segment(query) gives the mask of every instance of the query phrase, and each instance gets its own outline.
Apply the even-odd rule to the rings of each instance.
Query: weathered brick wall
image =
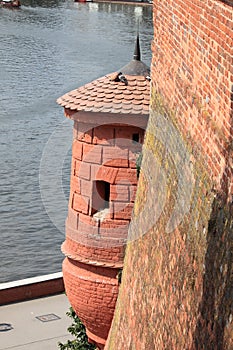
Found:
[[[109,350],[198,349],[212,350],[233,349],[233,267],[233,216],[232,199],[233,191],[232,160],[233,148],[232,133],[233,67],[232,63],[233,9],[230,2],[191,0],[170,0],[166,1],[154,0],[154,39],[152,43],[152,96],[150,117],[143,152],[143,158],[138,190],[126,253],[122,283],[111,331],[105,348]]]

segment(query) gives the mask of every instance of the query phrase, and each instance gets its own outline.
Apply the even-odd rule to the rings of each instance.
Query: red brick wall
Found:
[[[123,261],[124,247],[136,192],[137,182],[137,178],[136,159],[141,150],[141,145],[144,135],[144,130],[139,128],[125,125],[125,126],[102,125],[98,127],[79,122],[74,125],[74,139],[72,149],[72,160],[70,193],[69,210],[66,227],[66,237],[65,250],[74,250],[80,257],[92,260],[96,259],[105,263],[117,263],[121,265]],[[97,193],[96,181],[104,181],[110,183],[109,211],[105,216],[105,220],[97,220],[92,216],[99,208],[95,205],[102,202],[101,193]],[[134,133],[140,134],[140,142],[135,144],[131,138]],[[116,239],[119,240],[115,245]]]
[[[227,152],[230,146],[231,124],[230,116],[231,112],[231,99],[233,80],[233,64],[232,60],[233,48],[233,8],[220,1],[171,1],[163,2],[155,1],[154,8],[154,21],[155,35],[152,45],[153,56],[152,69],[152,77],[156,91],[161,93],[166,102],[166,106],[174,113],[182,133],[189,137],[194,143],[200,146],[202,152],[207,156],[207,165],[218,184],[221,179]]]
[[[131,217],[138,179],[137,178],[136,159],[141,151],[144,134],[143,129],[129,125],[108,125],[94,126],[88,123],[88,115],[86,115],[85,122],[74,122],[74,138],[72,148],[72,158],[69,209],[66,224],[66,239],[62,246],[62,250],[67,257],[63,263],[63,273],[66,293],[73,308],[86,327],[87,334],[90,340],[95,342],[102,349],[108,334],[114,312],[119,287],[118,274],[122,268],[129,224]],[[136,132],[139,136],[139,142],[135,143],[132,137]],[[96,122],[100,121],[96,115]]]
[[[111,331],[106,349],[110,350],[173,349],[179,350],[188,349],[220,350],[233,348],[233,264],[232,247],[233,218],[232,197],[233,193],[232,160],[233,151],[232,128],[233,80],[232,49],[233,27],[233,9],[230,3],[214,0],[170,0],[166,1],[154,0],[154,39],[152,43],[152,90],[151,111],[143,151],[143,158],[138,190],[134,210],[134,215],[129,232],[129,241],[126,251],[122,283]]]

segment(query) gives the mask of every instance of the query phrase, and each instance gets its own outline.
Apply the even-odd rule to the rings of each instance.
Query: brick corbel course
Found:
[[[123,261],[125,249],[124,240],[107,240],[105,236],[97,241],[94,236],[81,234],[80,236],[76,230],[76,232],[69,227],[67,227],[67,234],[66,241],[62,245],[62,251],[65,255],[74,260],[82,262],[86,264],[92,264],[96,266],[100,266],[111,267],[118,269],[123,266]]]
[[[112,269],[102,269],[98,268],[98,270],[93,266],[89,265],[85,265],[79,262],[72,261],[66,258],[63,263],[63,269],[65,285],[65,288],[70,301],[74,309],[78,314],[82,322],[86,325],[87,333],[93,334],[101,339],[101,341],[104,345],[104,339],[106,339],[108,334],[114,312],[116,300],[118,293],[118,288],[119,288],[116,277],[116,270]],[[97,321],[93,325],[93,317]],[[106,296],[107,300],[101,296],[104,294]]]
[[[106,228],[124,228],[128,229],[130,221],[131,220],[121,220],[111,219],[107,219],[105,220],[101,222],[100,221],[99,227]]]
[[[125,245],[127,241],[127,237],[128,229],[129,225],[112,227],[110,228],[101,227],[101,225],[100,224],[99,233],[102,238],[106,237],[107,239],[112,238],[111,243],[114,247],[115,246]],[[127,223],[127,220],[124,221]],[[114,238],[115,240],[115,241],[113,240]]]

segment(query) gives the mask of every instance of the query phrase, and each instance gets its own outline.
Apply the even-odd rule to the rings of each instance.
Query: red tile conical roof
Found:
[[[79,112],[99,112],[106,113],[129,114],[149,114],[150,92],[150,70],[148,66],[140,60],[140,54],[139,35],[137,35],[134,53],[133,60],[123,67],[117,72],[104,76],[70,92],[67,93],[58,99],[57,102],[66,109]]]
[[[150,90],[150,78],[143,76],[129,75],[125,74],[123,78],[127,79],[124,82],[119,79],[120,73],[112,73],[89,83],[79,88],[67,93],[58,99],[57,102],[66,109],[76,110],[77,112],[81,111],[90,112],[103,112],[123,114],[149,114]]]

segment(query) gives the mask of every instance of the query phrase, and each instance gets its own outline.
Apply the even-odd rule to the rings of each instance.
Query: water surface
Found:
[[[62,108],[56,104],[56,99],[63,94],[101,76],[119,69],[132,59],[137,29],[139,22],[142,60],[149,65],[151,60],[152,20],[152,8],[132,5],[104,3],[75,3],[71,1],[48,1],[22,0],[22,7],[18,10],[0,9],[0,158],[1,162],[0,173],[0,235],[1,239],[0,254],[0,282],[3,282],[60,271],[63,258],[60,248],[65,236],[64,226],[67,210],[67,201],[69,189],[70,147],[72,139],[72,123],[64,118]]]

